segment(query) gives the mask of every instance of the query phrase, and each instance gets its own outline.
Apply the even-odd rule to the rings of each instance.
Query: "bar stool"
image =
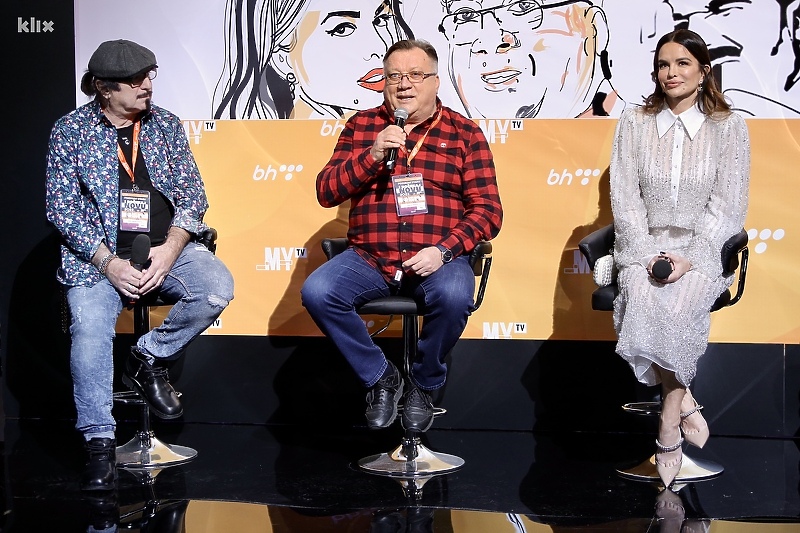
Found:
[[[412,430],[406,430],[401,443],[391,451],[365,457],[357,461],[357,466],[368,473],[392,478],[400,482],[407,497],[416,498],[421,496],[422,488],[426,482],[435,476],[453,472],[464,466],[464,460],[457,456],[431,450],[421,443],[419,432]],[[388,296],[371,301],[357,308],[358,315],[373,315],[390,316],[389,323],[371,335],[373,337],[385,331],[388,327],[392,317],[398,315],[402,316],[403,360],[403,371],[406,379],[410,376],[411,366],[417,355],[417,344],[419,332],[419,317],[421,312],[415,300],[409,297],[397,296]],[[469,256],[469,261],[475,275],[480,277],[473,310],[477,310],[482,304],[492,260],[492,244],[481,240]],[[347,249],[348,245],[346,238],[331,238],[322,240],[322,248],[328,260]],[[434,418],[447,413],[444,408],[434,408]]]
[[[113,400],[119,404],[136,406],[139,410],[139,427],[132,439],[125,444],[116,448],[117,467],[130,470],[145,484],[152,484],[155,474],[161,469],[186,463],[194,459],[198,452],[192,448],[163,442],[156,437],[151,427],[150,418],[150,410],[146,402],[135,390],[113,392]],[[150,330],[150,307],[170,305],[174,303],[164,299],[154,293],[136,301],[133,307],[133,327],[134,335],[137,339]],[[216,252],[217,231],[209,227],[198,237],[197,242],[207,247],[212,253]]]
[[[727,289],[716,299],[711,308],[711,312],[734,305],[740,300],[744,292],[749,254],[747,232],[743,229],[726,241],[721,251],[722,273],[727,276],[735,275],[738,268],[738,282],[735,296]],[[614,226],[610,224],[593,232],[580,241],[579,249],[586,259],[590,269],[594,269],[596,260],[612,252],[614,245]],[[675,484],[680,484],[712,478],[721,475],[725,468],[715,462],[688,457],[684,451],[681,468],[675,479]],[[644,461],[620,466],[616,470],[620,476],[637,481],[656,482],[661,481],[655,466],[655,454]],[[592,294],[591,304],[593,310],[612,311],[614,300],[619,292],[617,285],[614,281],[611,285],[595,289]],[[660,414],[661,401],[628,402],[621,407],[628,413],[647,416],[656,416]],[[702,406],[697,407],[702,410]]]
[[[189,462],[197,456],[197,451],[189,447],[164,443],[156,437],[151,427],[150,416],[150,410],[146,402],[135,390],[113,392],[113,400],[118,404],[136,406],[139,410],[139,426],[133,438],[126,443],[116,448],[117,467],[125,469],[141,470],[160,469]],[[150,330],[150,319],[149,315],[151,307],[171,305],[171,303],[153,295],[154,297],[138,299],[133,308],[134,335],[137,339],[142,335]],[[143,479],[150,479],[147,475]]]

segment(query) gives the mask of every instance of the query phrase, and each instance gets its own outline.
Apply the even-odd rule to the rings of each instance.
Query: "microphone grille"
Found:
[[[394,114],[395,120],[401,120],[399,119],[405,120],[407,119],[409,115],[407,111],[406,110],[402,108],[397,108],[399,109],[396,109]]]

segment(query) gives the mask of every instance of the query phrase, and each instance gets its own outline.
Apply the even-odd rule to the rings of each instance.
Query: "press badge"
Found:
[[[392,176],[393,187],[398,217],[424,213],[428,212],[422,173],[415,173],[401,176]]]
[[[120,191],[120,207],[119,211],[120,223],[120,230],[136,232],[150,232],[150,192],[145,190],[126,190],[124,189]]]

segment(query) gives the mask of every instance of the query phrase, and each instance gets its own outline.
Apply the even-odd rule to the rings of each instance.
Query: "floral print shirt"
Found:
[[[50,136],[46,174],[46,217],[62,235],[61,264],[57,276],[60,282],[69,286],[92,286],[103,278],[91,260],[102,242],[115,253],[119,215],[119,160],[117,154],[117,130],[105,117],[98,103],[90,102],[69,113],[55,123]],[[202,219],[208,207],[203,183],[180,119],[171,112],[153,105],[141,120],[140,149],[154,187],[166,197],[175,209],[172,224],[196,235],[207,229]]]

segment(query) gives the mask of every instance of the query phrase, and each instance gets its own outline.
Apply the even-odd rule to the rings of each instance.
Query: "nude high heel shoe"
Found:
[[[691,393],[687,388],[686,394],[693,404],[693,408],[685,412],[680,413],[681,420],[680,424],[680,428],[686,441],[690,444],[700,448],[704,446],[710,434],[707,422],[700,411],[701,407]],[[691,417],[691,426],[690,426],[688,418]]]
[[[665,487],[669,488],[672,483],[679,472],[681,467],[683,458],[682,451],[679,457],[675,461],[664,462],[659,459],[659,454],[669,453],[680,449],[683,443],[684,439],[680,438],[676,444],[669,446],[665,446],[656,439],[657,451],[655,455],[655,461],[656,469]]]

